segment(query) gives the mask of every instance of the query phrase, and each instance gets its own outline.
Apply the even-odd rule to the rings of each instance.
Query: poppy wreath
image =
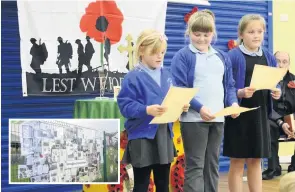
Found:
[[[170,182],[172,187],[172,191],[175,192],[183,192],[184,178],[185,158],[184,154],[182,155],[177,157],[176,163],[172,166],[170,176]]]
[[[184,16],[184,21],[187,23],[191,15],[198,11],[198,7],[194,7],[191,11]]]
[[[233,48],[237,47],[237,42],[234,40],[229,40],[228,45],[229,50],[233,49]]]

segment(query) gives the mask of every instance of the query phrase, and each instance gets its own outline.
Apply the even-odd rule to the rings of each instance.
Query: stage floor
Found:
[[[275,179],[264,181],[263,179],[263,192],[278,192],[279,190],[279,186],[280,178],[285,174],[286,174],[286,171],[284,171],[281,177],[276,177]],[[228,174],[226,173],[220,173],[219,188],[218,192],[228,192],[228,180],[227,178]],[[247,181],[244,181],[243,184],[243,192],[249,192],[248,184]]]

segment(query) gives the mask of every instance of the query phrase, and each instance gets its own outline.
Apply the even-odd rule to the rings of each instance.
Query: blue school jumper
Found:
[[[231,60],[233,71],[233,77],[236,83],[235,87],[236,87],[237,91],[239,89],[243,89],[245,86],[246,65],[246,61],[244,56],[240,48],[238,47],[229,51],[229,56]],[[268,66],[273,67],[277,67],[277,63],[275,57],[268,51],[264,48],[262,48],[262,50],[266,58]],[[270,95],[269,94],[268,101],[270,105],[268,105],[268,114],[271,115],[272,109],[273,107],[272,96]],[[280,88],[279,84],[276,88]],[[239,99],[239,104],[241,101],[241,99]]]
[[[126,119],[125,126],[128,136],[128,140],[143,138],[152,139],[155,137],[159,124],[149,124],[154,117],[147,114],[146,109],[147,106],[157,104],[161,105],[161,104],[169,89],[173,85],[172,78],[169,71],[163,68],[161,70],[161,78],[160,82],[161,86],[159,86],[155,80],[143,69],[138,65],[124,77],[122,84],[121,89],[117,98],[117,102],[121,113]],[[172,128],[172,123],[167,123],[170,131],[170,136],[173,137]]]
[[[195,69],[197,57],[195,53],[190,50],[189,46],[186,46],[176,53],[172,60],[171,69],[172,76],[176,86],[181,87],[185,87],[192,88],[194,81]],[[231,62],[227,54],[218,49],[214,48],[218,53],[215,54],[220,58],[224,65],[225,70],[223,79],[224,93],[224,102],[225,106],[230,106],[234,103],[238,103],[236,93],[236,89],[234,85],[235,83],[232,76],[232,69]],[[203,105],[199,101],[194,98],[190,103],[191,104],[191,108],[198,112],[199,112]]]

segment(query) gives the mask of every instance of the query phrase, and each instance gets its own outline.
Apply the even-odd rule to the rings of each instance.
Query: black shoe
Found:
[[[269,180],[273,179],[273,178],[281,175],[281,167],[279,167],[275,170],[273,170],[269,169],[263,172],[262,177],[263,180]]]
[[[268,169],[262,172],[262,177],[266,176],[267,175],[271,172],[273,172],[273,170],[272,169]]]
[[[291,165],[288,166],[288,172],[290,172],[295,171],[295,152],[294,150],[294,154],[291,159]]]
[[[294,171],[295,171],[295,167],[291,165],[289,165],[288,168],[288,173]]]

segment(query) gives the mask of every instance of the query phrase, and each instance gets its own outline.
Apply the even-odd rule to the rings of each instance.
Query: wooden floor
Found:
[[[279,186],[280,180],[286,173],[287,175],[287,167],[288,166],[284,165],[281,167],[283,168],[282,175],[271,180],[266,180],[268,181],[263,180],[263,191],[261,192],[279,192]],[[226,173],[220,173],[219,185],[219,189],[218,192],[229,192],[228,187],[228,174]],[[243,184],[243,192],[249,192],[248,184],[247,181],[244,181]]]
[[[264,181],[263,182],[263,192],[278,192],[279,190],[279,184],[280,178],[283,176],[281,176],[272,180]],[[222,173],[220,174],[219,187],[219,192],[229,192],[228,188],[228,184],[227,173]],[[248,184],[247,181],[244,181],[243,184],[243,192],[249,192]]]

